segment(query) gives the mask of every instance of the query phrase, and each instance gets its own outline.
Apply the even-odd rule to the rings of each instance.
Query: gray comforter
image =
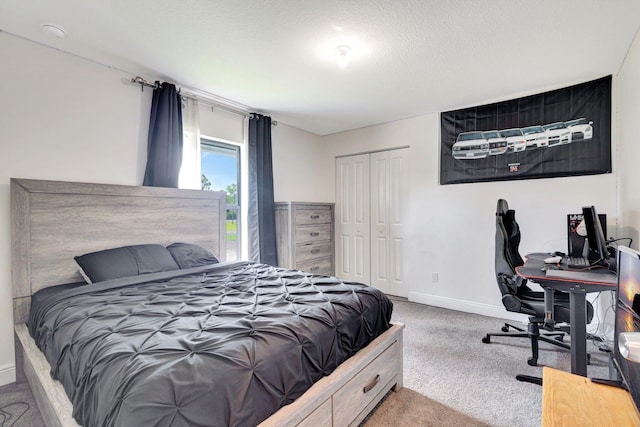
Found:
[[[115,280],[48,293],[46,298],[34,298],[29,324],[30,332],[50,363],[53,377],[62,383],[73,405],[75,419],[84,426],[248,426],[257,424],[300,396],[313,384],[389,328],[392,304],[380,291],[364,285],[260,264],[231,263]]]

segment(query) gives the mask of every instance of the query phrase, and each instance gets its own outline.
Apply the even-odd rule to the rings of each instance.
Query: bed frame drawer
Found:
[[[357,425],[362,418],[358,416],[354,419],[354,414],[367,414],[371,409],[371,404],[378,401],[381,394],[385,394],[396,381],[398,358],[402,356],[397,346],[390,346],[333,395],[333,406],[334,426],[344,426],[353,424]]]
[[[332,403],[330,397],[316,409],[300,423],[296,427],[332,427]]]
[[[329,377],[324,377],[316,383],[301,397],[292,403],[285,406],[257,427],[280,427],[321,426],[344,427],[348,425],[358,425],[386,394],[391,389],[397,391],[403,387],[402,333],[404,324],[392,324],[390,328],[373,342],[339,366]],[[363,393],[363,388],[379,374],[381,379],[367,394]],[[348,396],[349,392],[353,392],[356,396]]]

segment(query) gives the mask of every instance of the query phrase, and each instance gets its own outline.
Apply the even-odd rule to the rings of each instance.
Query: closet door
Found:
[[[404,248],[404,231],[406,220],[408,180],[407,149],[373,153],[370,155],[371,209],[371,280],[370,284],[388,294],[407,297],[409,292],[403,278]]]
[[[369,181],[369,154],[336,158],[336,210],[335,217],[336,237],[335,241],[336,249],[336,276],[344,280],[369,283],[370,277],[370,233],[369,214],[370,192]]]

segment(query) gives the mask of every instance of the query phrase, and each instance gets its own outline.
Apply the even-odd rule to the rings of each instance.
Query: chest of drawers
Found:
[[[276,236],[278,263],[281,267],[296,269],[316,274],[327,275],[334,275],[334,205],[330,203],[286,202],[276,202]]]

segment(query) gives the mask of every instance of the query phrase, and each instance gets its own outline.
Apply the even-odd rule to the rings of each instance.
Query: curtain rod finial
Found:
[[[141,78],[143,77],[137,76],[132,78],[131,77],[131,82],[140,85],[141,91],[142,93],[144,90],[144,79]]]

